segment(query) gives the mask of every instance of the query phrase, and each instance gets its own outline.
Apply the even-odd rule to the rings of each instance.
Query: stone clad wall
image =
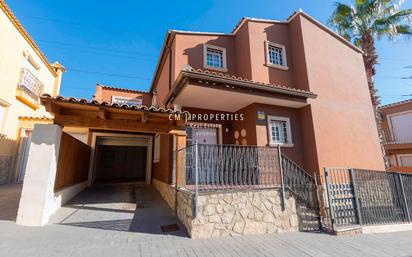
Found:
[[[178,217],[186,227],[189,233],[192,238],[209,238],[213,237],[255,234],[275,233],[298,230],[298,216],[296,212],[295,198],[287,192],[286,199],[286,207],[283,212],[281,208],[281,198],[280,191],[276,189],[260,190],[218,193],[198,195],[198,200],[196,214],[194,212],[194,195],[187,191],[179,190],[178,195]]]
[[[153,185],[156,189],[161,195],[162,197],[166,202],[170,208],[175,209],[175,195],[176,197],[175,191],[175,187],[172,185],[167,184],[156,179],[153,179],[152,182]]]

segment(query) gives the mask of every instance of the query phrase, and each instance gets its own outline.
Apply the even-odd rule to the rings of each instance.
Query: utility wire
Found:
[[[98,55],[103,55],[117,57],[131,59],[145,61],[154,61],[153,60],[145,59],[149,57],[137,57],[125,55],[115,54],[107,52],[100,52],[87,50],[79,49],[68,47],[60,46],[50,45],[46,43],[41,43],[38,45],[43,46],[44,46],[56,48],[62,50],[66,50],[78,52],[87,53]]]
[[[109,73],[96,71],[90,71],[74,68],[67,67],[66,70],[69,71],[81,73],[93,74],[100,75],[115,77],[118,77],[131,79],[150,80],[151,78],[137,76],[122,74]]]
[[[67,46],[85,49],[89,50],[91,49],[100,51],[118,53],[127,54],[143,56],[150,57],[156,57],[159,55],[153,54],[149,54],[140,52],[128,51],[117,49],[104,48],[88,46],[87,45],[75,44],[62,42],[56,41],[45,40],[39,39],[41,40],[35,40],[39,42],[44,42],[44,43],[56,45]]]

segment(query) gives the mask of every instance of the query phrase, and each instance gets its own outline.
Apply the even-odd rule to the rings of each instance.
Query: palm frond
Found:
[[[351,40],[353,36],[353,29],[355,28],[353,12],[353,9],[349,6],[345,4],[340,3],[336,3],[336,8],[329,20],[329,24],[336,29],[339,34],[348,40]]]
[[[404,35],[411,36],[412,36],[412,26],[408,25],[400,25],[396,26],[397,33]]]

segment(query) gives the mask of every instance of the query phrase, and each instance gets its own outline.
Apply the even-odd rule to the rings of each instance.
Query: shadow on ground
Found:
[[[99,185],[89,188],[82,192],[67,204],[58,210],[51,218],[51,223],[56,223],[60,225],[119,231],[169,235],[183,237],[187,237],[187,233],[184,227],[176,217],[172,209],[169,208],[160,195],[151,185],[141,184],[123,185]]]

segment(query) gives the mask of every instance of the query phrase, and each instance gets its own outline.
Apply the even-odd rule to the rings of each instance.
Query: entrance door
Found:
[[[191,138],[188,137],[188,141],[191,144],[197,143],[202,144],[217,144],[217,129],[215,128],[189,128],[190,132],[189,131],[188,136],[189,136],[190,133]]]

